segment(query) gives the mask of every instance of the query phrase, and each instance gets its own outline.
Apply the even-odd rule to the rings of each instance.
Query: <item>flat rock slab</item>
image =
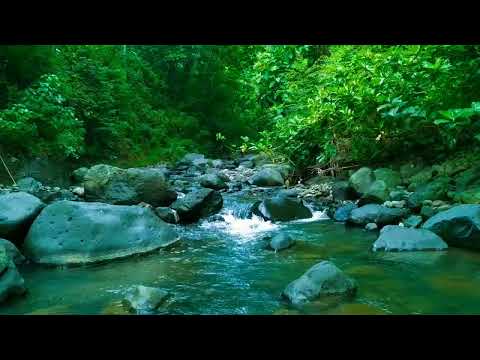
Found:
[[[90,263],[114,259],[147,252],[170,245],[179,239],[173,227],[160,219],[151,209],[139,206],[132,206],[112,205],[100,203],[88,203],[65,201],[61,201],[46,207],[32,225],[23,246],[25,255],[36,263],[58,265]]]
[[[383,228],[378,239],[377,239],[373,245],[373,251],[377,251],[381,250],[388,251],[405,251],[438,250],[444,250],[448,248],[448,246],[437,234],[425,229],[405,228],[407,227],[389,225]]]

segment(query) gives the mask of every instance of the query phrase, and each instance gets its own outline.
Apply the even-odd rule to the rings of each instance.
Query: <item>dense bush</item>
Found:
[[[384,159],[410,149],[418,151],[445,151],[471,140],[478,132],[471,132],[477,109],[474,103],[478,98],[480,87],[478,66],[480,59],[479,47],[474,46],[334,46],[329,49],[330,54],[319,58],[314,64],[309,65],[305,56],[297,52],[294,62],[282,72],[283,79],[277,76],[281,83],[276,91],[276,98],[266,109],[272,125],[253,146],[270,151],[291,160],[299,166],[340,161],[353,161],[364,162]],[[255,66],[261,69],[263,74],[277,70],[277,61],[264,62],[279,50],[267,48]],[[472,108],[472,111],[447,109],[460,108]],[[263,92],[269,94],[269,88]]]

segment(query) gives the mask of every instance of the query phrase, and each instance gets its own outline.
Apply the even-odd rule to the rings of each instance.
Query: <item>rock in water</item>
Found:
[[[1,248],[5,249],[7,256],[13,261],[15,265],[18,265],[24,263],[26,259],[25,258],[20,252],[14,244],[7,240],[3,239],[0,238],[0,248]]]
[[[31,224],[35,218],[40,212],[44,205],[38,198],[25,192],[17,192],[0,195],[0,237],[3,237],[18,244],[21,244]]]
[[[383,250],[386,251],[408,251],[431,250],[444,250],[448,248],[448,246],[437,234],[425,229],[416,229],[390,225],[384,227],[381,232],[379,237],[373,245],[373,251]]]
[[[24,294],[26,290],[23,279],[20,275],[13,261],[9,255],[4,247],[0,246],[0,302],[2,302],[8,298],[12,296]]]
[[[93,201],[104,202],[117,205],[132,205],[144,202],[156,207],[161,206],[168,206],[176,199],[177,193],[170,189],[164,171],[160,169],[138,168],[123,169],[107,165],[96,165],[89,169],[85,177],[84,185],[85,197],[88,201]]]
[[[306,273],[296,280],[290,283],[282,293],[282,297],[286,298],[292,305],[300,306],[319,297],[333,295],[342,295],[351,296],[356,293],[357,287],[355,281],[346,275],[337,267],[332,263],[328,261],[322,261],[309,269]]]
[[[373,231],[378,229],[378,228],[377,224],[373,223],[369,223],[365,225],[365,230],[369,231]]]
[[[191,223],[196,221],[203,217],[207,217],[216,213],[223,207],[223,199],[220,193],[212,189],[204,188],[188,193],[182,198],[175,201],[171,206],[178,214],[181,222],[186,223]]]
[[[169,292],[165,290],[157,288],[142,286],[136,286],[131,292],[127,294],[123,302],[128,309],[137,313],[142,314],[154,312],[169,296]]]
[[[280,172],[273,168],[264,168],[255,174],[250,180],[253,185],[265,187],[276,186],[284,186],[284,180]]]
[[[295,244],[295,240],[289,235],[285,233],[279,233],[272,238],[269,244],[269,248],[275,251],[280,251],[291,247]]]
[[[46,207],[32,225],[24,243],[24,255],[38,263],[57,265],[90,263],[124,257],[135,254],[149,252],[169,245],[178,240],[176,233],[172,227],[161,220],[151,209],[138,206],[127,206],[65,201],[60,201]]]
[[[349,180],[350,185],[354,188],[357,193],[361,195],[365,194],[375,180],[373,171],[370,168],[364,167],[358,170],[353,174],[351,176]]]
[[[168,223],[177,224],[180,220],[178,215],[176,211],[170,208],[166,207],[158,207],[155,209],[155,213],[164,221]]]
[[[348,220],[352,211],[357,208],[357,205],[353,203],[350,203],[345,205],[338,208],[335,212],[333,217],[335,221],[344,222]]]
[[[263,200],[257,207],[253,209],[253,213],[264,218],[265,220],[276,221],[286,221],[300,219],[311,218],[313,215],[311,211],[304,205],[303,200],[285,196],[276,196],[270,199]]]
[[[368,204],[356,209],[352,210],[350,217],[348,221],[354,224],[363,226],[369,223],[375,223],[379,226],[390,225],[398,223],[400,220],[408,214],[408,211],[404,209],[394,208],[389,208],[381,205],[373,204]]]
[[[200,179],[200,183],[203,187],[212,189],[217,190],[227,189],[228,187],[222,178],[219,176],[215,174],[204,174]]]
[[[480,249],[480,205],[461,205],[450,208],[449,210],[438,213],[425,222],[422,227],[435,233],[443,239],[447,243],[452,246],[475,249]]]

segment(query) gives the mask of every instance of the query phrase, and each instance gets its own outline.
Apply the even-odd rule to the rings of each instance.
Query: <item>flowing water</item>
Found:
[[[120,300],[132,286],[143,284],[168,289],[175,295],[163,312],[170,314],[480,314],[480,253],[451,248],[443,252],[373,253],[370,248],[377,235],[357,228],[349,228],[331,221],[322,212],[315,212],[312,219],[279,224],[273,224],[254,217],[250,219],[245,218],[246,209],[254,200],[238,195],[225,194],[224,221],[205,222],[180,228],[183,240],[172,247],[144,256],[133,257],[108,263],[71,268],[47,268],[31,265],[21,266],[20,271],[25,279],[28,292],[25,297],[15,298],[0,306],[0,314],[125,314]],[[288,283],[302,275],[307,269],[321,260],[330,260],[358,282],[359,289],[355,299],[338,302],[326,300],[316,301],[301,309],[291,308],[281,300],[280,294]],[[276,253],[265,249],[265,235],[279,231],[288,232],[298,241],[292,248]]]

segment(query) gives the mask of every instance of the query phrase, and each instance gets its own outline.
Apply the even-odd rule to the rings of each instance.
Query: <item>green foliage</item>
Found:
[[[478,67],[480,59],[477,47],[469,46],[332,46],[326,56],[321,56],[310,65],[298,50],[290,65],[283,71],[283,78],[288,79],[276,89],[272,102],[264,106],[271,125],[261,136],[258,147],[266,147],[301,166],[317,163],[323,164],[350,161],[363,162],[386,159],[401,152],[418,149],[428,149],[432,152],[446,150],[459,143],[460,135],[476,135],[468,131],[470,123],[464,120],[471,112],[455,114],[455,131],[444,131],[436,120],[441,109],[458,108],[474,102],[480,88]],[[258,59],[271,58],[271,50],[267,48]],[[268,66],[274,71],[278,70],[272,61]]]
[[[480,46],[377,46],[344,46],[284,45],[252,46],[174,46],[82,45],[78,46],[0,46],[0,136],[7,151],[96,160],[107,160],[128,165],[149,164],[161,161],[174,161],[188,152],[204,152],[216,157],[231,152],[263,152],[276,161],[288,161],[301,168],[316,164],[328,166],[344,163],[366,163],[408,153],[431,154],[451,151],[480,140],[479,108],[480,78]]]
[[[39,154],[59,154],[65,156],[77,157],[83,152],[83,140],[84,132],[81,121],[75,116],[74,109],[66,105],[66,101],[60,80],[56,75],[43,75],[36,86],[28,89],[22,97],[20,102],[13,105],[0,113],[0,136],[2,143],[15,149],[29,151]]]

